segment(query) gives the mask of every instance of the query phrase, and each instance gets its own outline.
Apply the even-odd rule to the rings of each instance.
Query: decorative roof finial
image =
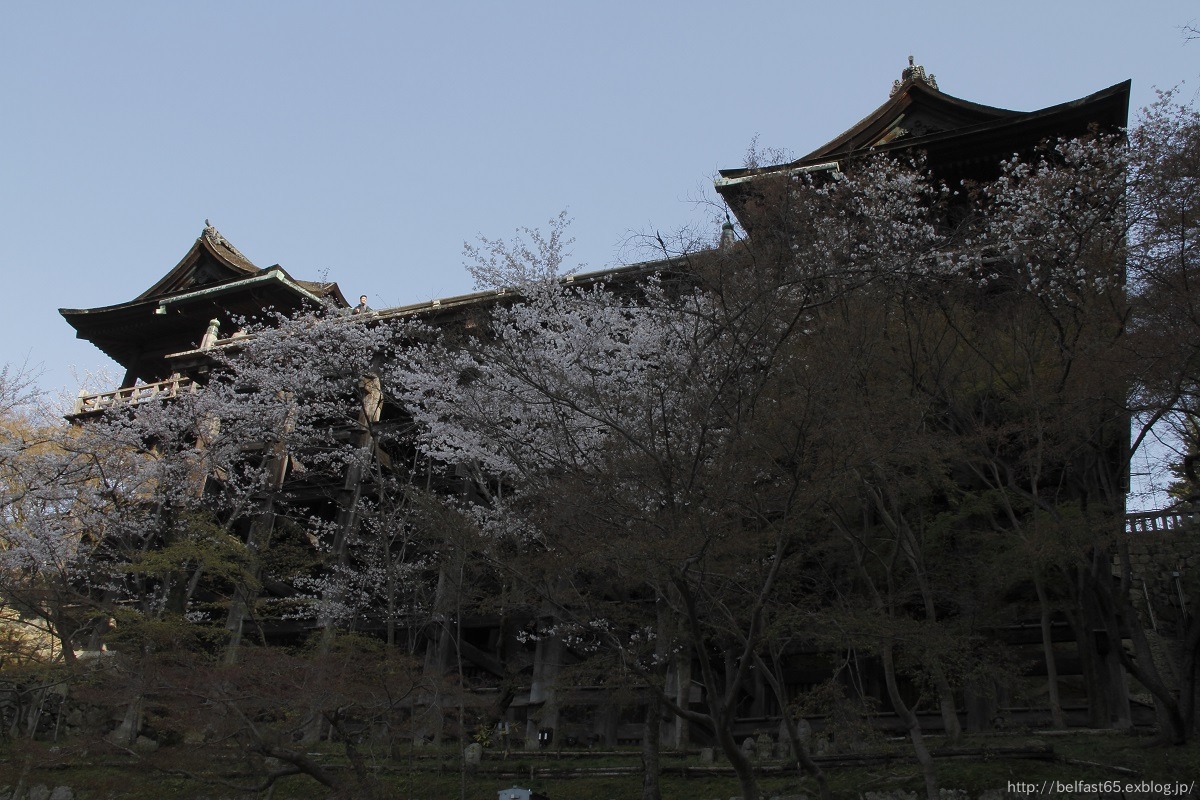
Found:
[[[894,81],[890,94],[891,97],[898,93],[904,84],[910,81],[921,81],[934,90],[938,90],[938,86],[933,74],[927,74],[925,68],[920,65],[915,65],[915,59],[913,55],[908,55],[908,67],[903,70],[900,80]]]
[[[205,228],[201,235],[213,244],[224,248],[238,257],[248,262],[250,261],[211,224],[210,220],[205,218]]]
[[[719,249],[728,249],[734,246],[736,239],[735,228],[726,213],[726,220],[721,227],[721,231]]]

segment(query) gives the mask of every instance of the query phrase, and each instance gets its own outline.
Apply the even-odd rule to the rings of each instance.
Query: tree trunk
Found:
[[[961,740],[962,732],[957,710],[957,705],[953,690],[944,672],[939,665],[933,665],[931,671],[938,696],[939,708],[945,732],[947,742],[952,745],[957,745]]]
[[[893,647],[890,643],[881,649],[881,655],[888,694],[893,707],[904,723],[909,733],[918,762],[921,767],[925,783],[928,800],[939,800],[939,786],[933,759],[924,742],[919,720],[915,714],[904,702],[900,695],[896,680]]]
[[[867,486],[868,490],[887,526],[895,535],[898,548],[911,568],[921,593],[926,621],[935,628],[938,624],[934,594],[924,562],[918,536],[909,523],[902,511],[895,507],[894,497],[889,494],[887,501],[879,488]],[[962,732],[953,690],[939,660],[933,659],[926,667],[933,682],[937,693],[940,712],[947,741],[951,744],[957,744],[961,739]],[[885,501],[890,506],[885,508]]]
[[[1180,662],[1180,705],[1186,729],[1190,732],[1196,732],[1197,728],[1197,658],[1200,653],[1200,616],[1192,614],[1190,618],[1183,639]]]
[[[425,701],[421,716],[425,718],[418,723],[414,708],[414,736],[440,743],[443,732],[443,691],[453,643],[448,623],[451,612],[450,578],[444,565],[439,571],[432,609],[433,620],[427,627],[428,634],[423,669],[425,686],[433,687],[422,692],[420,699]]]
[[[643,768],[642,800],[661,800],[660,779],[660,743],[662,702],[657,692],[649,692],[643,731],[641,750],[641,760]]]
[[[693,645],[705,687],[705,702],[708,709],[707,720],[711,722],[715,739],[729,760],[742,787],[742,800],[760,800],[760,793],[752,764],[738,746],[733,737],[732,726],[736,697],[743,672],[734,665],[732,657],[725,651],[726,669],[724,675],[725,692],[720,692],[718,684],[717,673],[707,652],[707,640],[701,633],[700,614],[689,586],[683,581],[677,581],[675,585],[686,610],[687,623],[692,633]],[[753,651],[747,647],[747,659]],[[749,666],[743,662],[742,667]]]
[[[762,658],[756,656],[760,671],[772,689],[778,701],[781,711],[781,715],[790,744],[791,752],[800,770],[816,780],[822,800],[828,800],[832,797],[825,774],[818,764],[811,758],[806,745],[801,737],[795,720],[790,711],[790,699],[785,684],[781,678],[782,668],[781,659],[772,647],[772,669],[768,669]]]
[[[1189,732],[1186,725],[1179,700],[1166,684],[1154,661],[1154,656],[1144,629],[1140,624],[1140,620],[1133,619],[1128,623],[1136,657],[1130,664],[1131,667],[1137,664],[1138,672],[1133,673],[1152,694],[1155,700],[1156,715],[1160,725],[1160,736],[1164,742],[1176,745],[1186,744]],[[1137,612],[1131,609],[1126,618],[1135,617]],[[1129,660],[1122,649],[1122,661]]]
[[[1053,727],[1060,730],[1066,727],[1061,704],[1056,660],[1053,642],[1052,615],[1040,567],[1035,567],[1033,576],[1039,603],[1043,655],[1047,672],[1048,698]]]
[[[1105,621],[1114,652],[1131,675],[1137,678],[1152,694],[1160,727],[1160,738],[1166,743],[1181,745],[1185,743],[1188,735],[1178,699],[1165,683],[1156,665],[1140,616],[1133,607],[1128,593],[1132,571],[1127,543],[1121,542],[1118,547],[1122,578],[1115,592],[1111,584],[1111,571],[1100,568],[1105,560],[1100,553],[1093,558],[1093,580],[1101,601],[1101,607],[1106,610]],[[1136,658],[1130,658],[1121,643],[1122,624],[1129,632]]]
[[[740,783],[742,800],[761,800],[760,792],[752,763],[738,746],[731,731],[731,726],[723,723],[718,730],[718,740]]]
[[[302,773],[308,775],[323,785],[335,791],[337,796],[344,796],[346,787],[344,781],[337,777],[336,773],[327,770],[305,752],[263,743],[250,746],[251,750],[267,757],[274,758],[293,765]]]
[[[690,654],[687,650],[675,657],[675,704],[682,709],[687,709],[690,704],[691,680],[691,665]],[[684,750],[688,747],[690,736],[690,722],[685,716],[677,714],[672,722],[674,729],[671,735],[673,749]]]

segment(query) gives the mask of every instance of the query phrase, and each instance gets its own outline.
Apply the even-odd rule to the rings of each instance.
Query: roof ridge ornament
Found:
[[[894,81],[889,96],[894,96],[901,90],[902,86],[911,81],[921,81],[934,90],[939,90],[935,77],[932,73],[927,74],[923,65],[915,65],[915,59],[913,55],[908,55],[908,66],[902,72],[901,79]]]
[[[223,247],[238,257],[244,260],[249,261],[244,255],[212,225],[208,218],[204,219],[205,225],[202,235],[215,245]]]

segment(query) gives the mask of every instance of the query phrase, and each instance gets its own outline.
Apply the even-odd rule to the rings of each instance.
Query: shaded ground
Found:
[[[939,770],[943,787],[966,790],[970,796],[1014,789],[1018,783],[1035,785],[1037,797],[1101,797],[1095,789],[1118,789],[1107,796],[1120,797],[1127,784],[1157,784],[1148,792],[1125,793],[1130,797],[1165,797],[1164,787],[1200,780],[1200,745],[1194,742],[1185,747],[1157,747],[1149,737],[1106,733],[1077,733],[1062,735],[970,737],[961,748],[940,751]],[[24,785],[70,786],[78,800],[200,800],[204,798],[323,798],[328,790],[303,775],[283,778],[269,792],[249,792],[181,776],[181,770],[214,779],[221,773],[229,783],[252,783],[246,776],[235,776],[239,758],[235,751],[175,746],[143,757],[121,752],[101,744],[67,743],[57,746],[7,743],[0,751],[0,798],[24,777]],[[494,800],[498,790],[515,784],[536,789],[554,800],[618,800],[640,796],[641,779],[636,752],[501,753],[486,751],[481,766],[463,776],[452,752],[425,749],[367,762],[389,798]],[[902,742],[886,742],[868,752],[826,758],[824,765],[837,797],[858,797],[860,793],[903,790],[923,793],[919,771]],[[739,792],[736,780],[721,764],[702,765],[697,753],[664,756],[663,796],[669,800],[706,800],[735,797]],[[814,784],[776,762],[762,763],[764,796],[814,794]],[[339,750],[318,748],[320,761],[333,770],[349,769]]]

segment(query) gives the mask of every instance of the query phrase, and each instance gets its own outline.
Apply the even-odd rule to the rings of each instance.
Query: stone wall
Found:
[[[1184,614],[1196,614],[1200,600],[1200,526],[1192,524],[1173,529],[1131,534],[1128,539],[1133,577],[1132,591],[1134,601],[1143,615],[1146,627],[1164,637],[1181,638],[1184,628]]]

